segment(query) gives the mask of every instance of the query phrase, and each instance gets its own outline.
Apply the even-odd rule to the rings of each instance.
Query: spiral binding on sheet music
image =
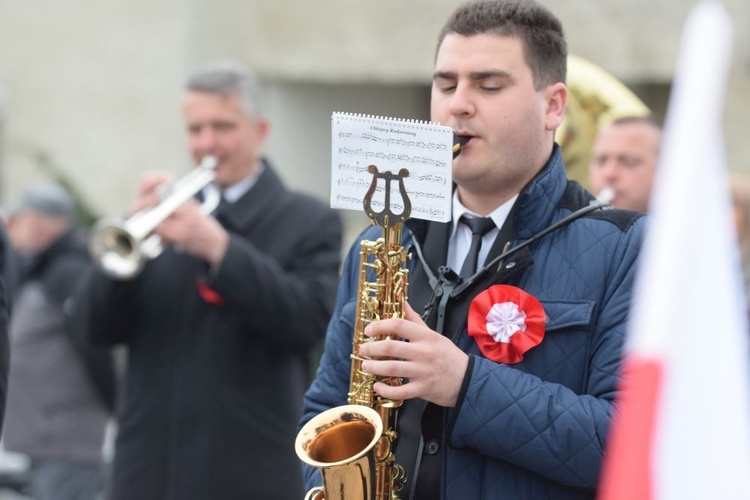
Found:
[[[424,120],[408,118],[396,118],[384,116],[344,112],[333,112],[331,117],[332,121],[338,118],[348,121],[361,122],[385,125],[391,125],[396,124],[400,127],[416,129],[427,129],[452,133],[451,129],[436,122]]]
[[[369,165],[375,166],[380,172],[388,171],[395,175],[406,168],[409,172],[407,183],[411,204],[411,217],[445,222],[450,219],[450,207],[452,192],[451,171],[454,137],[452,128],[423,120],[351,113],[333,112],[331,123],[331,155],[332,165],[331,188],[331,207],[362,211],[365,192],[372,184],[372,176],[369,172]],[[377,190],[372,204],[383,203]]]

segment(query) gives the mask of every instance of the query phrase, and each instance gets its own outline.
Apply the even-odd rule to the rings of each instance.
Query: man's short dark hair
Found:
[[[446,35],[453,33],[464,36],[487,34],[515,37],[519,37],[523,43],[525,60],[532,70],[535,88],[539,90],[549,85],[566,80],[567,60],[567,45],[561,23],[557,17],[544,6],[532,0],[478,0],[465,3],[454,12],[443,27],[438,39],[438,50]]]

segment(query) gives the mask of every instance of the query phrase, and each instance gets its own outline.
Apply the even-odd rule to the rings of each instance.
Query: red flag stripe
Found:
[[[653,496],[652,465],[654,437],[654,431],[656,427],[657,405],[661,390],[664,370],[661,362],[653,358],[645,359],[634,352],[623,361],[624,375],[622,380],[620,397],[617,404],[617,413],[613,420],[612,427],[607,446],[607,458],[604,462],[604,466],[599,496],[599,500],[651,500]]]

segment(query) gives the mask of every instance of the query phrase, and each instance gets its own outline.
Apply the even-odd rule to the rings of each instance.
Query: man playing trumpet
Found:
[[[662,133],[660,124],[652,116],[624,116],[605,125],[599,130],[593,147],[589,169],[589,189],[600,197],[606,190],[611,193],[611,203],[613,207],[647,212],[658,160]]]
[[[131,279],[114,279],[99,270],[91,277],[86,295],[86,318],[93,342],[127,345],[128,361],[125,388],[118,414],[119,430],[116,443],[110,500],[301,499],[303,492],[293,440],[310,369],[309,352],[322,336],[333,305],[340,258],[341,223],[336,213],[311,197],[288,191],[261,151],[269,129],[268,121],[261,115],[257,84],[235,64],[218,64],[195,73],[187,82],[183,105],[188,144],[196,164],[209,155],[216,158],[215,183],[205,189],[220,189],[223,201],[211,216],[203,213],[197,201],[189,201],[178,208],[154,229],[165,249]],[[132,210],[135,214],[160,203],[159,188],[168,178],[162,174],[144,175]]]

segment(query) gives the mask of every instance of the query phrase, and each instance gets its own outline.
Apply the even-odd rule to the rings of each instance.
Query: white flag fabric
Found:
[[[629,500],[750,499],[750,372],[747,312],[744,306],[739,253],[734,232],[729,187],[721,133],[722,113],[731,54],[732,32],[729,16],[719,1],[703,1],[690,13],[684,28],[673,89],[668,108],[661,153],[650,206],[650,219],[638,270],[625,353],[622,389],[608,444],[599,498],[605,500]]]

